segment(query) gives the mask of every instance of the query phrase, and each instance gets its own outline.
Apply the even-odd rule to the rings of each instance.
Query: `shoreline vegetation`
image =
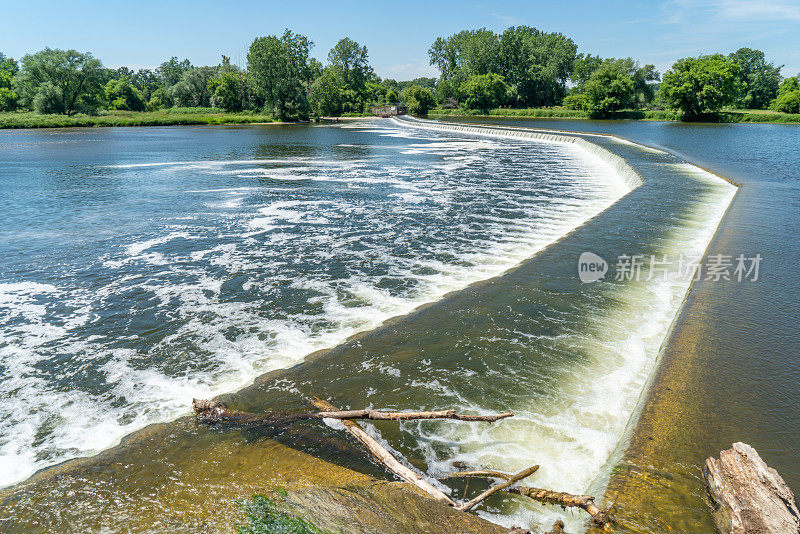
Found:
[[[230,113],[216,108],[172,108],[163,110],[135,112],[137,111],[111,110],[94,115],[78,114],[70,116],[58,114],[40,114],[32,111],[22,112],[0,112],[0,129],[47,128],[157,126],[192,125],[222,125],[275,123],[279,122],[270,114],[251,112]]]
[[[0,112],[0,129],[25,129],[91,127],[128,127],[273,124],[291,124],[299,121],[280,121],[271,114],[251,111],[231,112],[210,108],[171,108],[162,110],[141,112],[118,110],[105,111],[96,115],[78,114],[68,116],[57,114],[41,114],[30,111]],[[440,108],[431,109],[426,115],[430,118],[531,118],[556,119],[593,120],[592,114],[583,110],[573,110],[560,107],[546,108],[498,108],[487,110],[446,109]],[[693,122],[714,123],[745,123],[800,124],[800,115],[760,110],[729,110],[719,112]],[[680,113],[672,110],[622,110],[604,119],[611,120],[681,121]],[[336,120],[354,120],[372,117],[369,113],[349,113],[345,115],[315,118],[321,122]]]
[[[438,108],[430,110],[428,114],[429,118],[452,117],[549,118],[587,120],[599,120],[588,111],[568,109],[561,107],[551,108],[495,108],[488,111]],[[800,114],[791,114],[765,110],[724,110],[701,117],[691,122],[704,123],[767,123],[800,124]],[[622,110],[602,118],[606,120],[682,121],[681,113],[675,110]]]

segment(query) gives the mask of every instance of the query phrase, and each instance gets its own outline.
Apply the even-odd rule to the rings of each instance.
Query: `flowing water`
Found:
[[[455,461],[513,471],[539,462],[536,485],[572,492],[603,491],[620,444],[667,335],[690,287],[690,279],[644,272],[644,277],[580,284],[577,260],[582,252],[593,252],[613,263],[619,255],[702,256],[735,192],[734,186],[667,153],[608,137],[531,135],[518,132],[434,127],[427,123],[376,121],[334,126],[109,129],[0,133],[2,228],[0,270],[0,385],[4,399],[0,414],[0,483],[13,484],[41,467],[108,447],[131,430],[184,413],[191,397],[207,397],[246,385],[261,373],[291,365],[314,350],[336,346],[301,365],[260,381],[232,398],[244,409],[303,409],[307,395],[324,395],[344,407],[453,408],[478,412],[513,410],[516,417],[491,426],[422,422],[370,428],[430,477],[450,471]],[[508,498],[495,500],[482,513],[503,524],[550,524],[562,511]],[[129,473],[101,490],[112,495],[140,493],[151,483],[133,461]],[[17,518],[82,499],[74,491],[39,510],[14,508],[14,488],[6,499]],[[341,344],[350,335],[434,301],[412,313]],[[87,478],[80,489],[97,497],[102,491]],[[566,517],[574,529],[582,522],[576,516]],[[92,514],[85,498],[80,514]]]
[[[800,322],[800,214],[800,127],[793,125],[759,124],[696,124],[632,121],[497,120],[469,119],[473,122],[522,127],[605,133],[673,151],[692,162],[738,181],[740,188],[710,248],[708,254],[763,256],[759,280],[742,283],[735,280],[697,283],[663,351],[664,363],[643,403],[642,419],[634,430],[610,488],[609,500],[617,499],[620,514],[638,532],[707,532],[713,529],[701,476],[703,461],[740,440],[753,445],[768,464],[778,471],[797,495],[800,490],[800,373],[800,336],[797,329]]]

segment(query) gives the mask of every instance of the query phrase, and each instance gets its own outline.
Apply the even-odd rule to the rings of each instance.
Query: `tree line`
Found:
[[[560,33],[548,33],[529,26],[514,26],[499,34],[487,29],[465,30],[446,37],[438,37],[429,49],[430,63],[442,73],[435,90],[437,102],[444,107],[462,107],[485,110],[498,107],[516,108],[557,106],[588,111],[593,116],[608,116],[618,111],[661,108],[678,109],[688,118],[699,117],[729,106],[744,109],[771,109],[791,113],[800,113],[800,94],[797,76],[781,80],[781,67],[767,61],[762,51],[742,48],[728,55],[717,54],[678,59],[662,77],[653,65],[641,65],[631,58],[604,58],[580,52],[572,39]]]
[[[592,116],[611,116],[617,111],[666,108],[681,110],[687,118],[701,117],[727,106],[749,109],[769,109],[800,114],[800,89],[797,76],[781,79],[781,67],[767,61],[763,52],[744,47],[728,55],[716,54],[678,59],[662,77],[653,65],[641,65],[632,58],[607,58],[580,52],[572,39],[560,33],[544,32],[529,26],[513,26],[498,34],[488,29],[466,30],[435,40],[429,50],[430,64],[439,69],[440,77],[400,81],[379,78],[370,64],[367,47],[345,37],[331,49],[324,65],[309,54],[315,44],[307,37],[287,29],[283,34],[258,37],[250,44],[245,68],[234,65],[226,55],[215,66],[194,66],[186,59],[171,58],[154,69],[105,68],[91,53],[47,48],[16,60],[0,54],[0,111],[27,110],[53,114],[97,113],[100,109],[150,111],[176,107],[212,107],[231,112],[265,111],[281,119],[305,119],[312,115],[362,114],[372,104],[404,102],[414,114],[424,114],[433,107],[485,110],[500,107],[514,108],[559,106],[585,110]]]
[[[212,107],[233,112],[253,110],[266,111],[281,119],[305,119],[312,115],[337,115],[364,112],[370,103],[389,103],[406,102],[415,113],[424,114],[435,105],[432,89],[436,83],[435,78],[421,78],[408,82],[379,78],[370,66],[367,48],[349,38],[342,38],[329,52],[326,66],[309,55],[314,43],[305,36],[286,30],[283,34],[259,37],[249,46],[246,69],[235,66],[224,54],[218,66],[195,66],[187,59],[170,58],[154,69],[105,68],[91,53],[47,48],[35,53],[26,55],[17,61],[0,53],[0,111],[26,110],[46,114],[73,115],[77,113],[94,114],[102,109],[140,111],[152,111],[177,107]]]

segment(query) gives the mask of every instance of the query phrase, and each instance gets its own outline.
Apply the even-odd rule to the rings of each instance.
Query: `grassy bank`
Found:
[[[106,111],[96,115],[87,115],[79,114],[69,117],[62,115],[45,115],[32,112],[0,112],[0,128],[48,128],[71,127],[128,126],[150,126],[260,123],[276,122],[271,115],[251,112],[227,113],[215,108],[172,108],[152,112]]]
[[[502,108],[492,109],[487,112],[474,110],[450,109],[437,108],[429,112],[429,117],[491,117],[550,118],[585,119],[591,118],[587,111],[555,107],[551,108],[528,108],[516,109]],[[759,123],[800,123],[800,114],[788,114],[765,110],[726,110],[710,116],[704,117],[704,121],[730,123],[744,122]],[[611,119],[643,120],[676,121],[681,119],[680,113],[672,110],[626,110],[614,113]]]

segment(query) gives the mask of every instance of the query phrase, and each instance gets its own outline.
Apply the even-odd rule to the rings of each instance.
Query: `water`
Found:
[[[694,163],[732,178],[742,185],[708,253],[762,255],[764,259],[759,281],[744,284],[732,282],[698,283],[664,349],[664,364],[643,404],[643,413],[610,490],[627,522],[638,531],[708,531],[713,528],[701,480],[702,461],[739,440],[753,445],[769,465],[776,468],[796,494],[800,491],[800,394],[797,387],[800,344],[797,327],[800,322],[800,240],[800,128],[792,125],[744,124],[694,124],[612,121],[499,120],[498,124],[610,133],[673,151]]]
[[[2,233],[3,318],[2,362],[4,397],[2,449],[7,484],[22,479],[34,469],[106,447],[130,430],[186,412],[189,400],[239,388],[261,373],[290,365],[314,350],[333,346],[296,367],[270,374],[228,400],[244,410],[306,409],[306,396],[321,395],[344,407],[455,408],[477,412],[514,410],[515,417],[492,426],[429,422],[376,425],[370,429],[428,476],[442,476],[456,462],[515,471],[536,462],[543,466],[532,483],[563,491],[602,493],[641,394],[690,285],[681,279],[610,280],[582,286],[577,277],[577,257],[589,250],[611,261],[621,254],[703,254],[735,191],[728,183],[669,154],[604,137],[521,139],[519,133],[430,130],[423,125],[379,121],[336,127],[289,127],[125,129],[3,133],[0,142],[4,162],[2,211],[8,222]],[[4,492],[5,516],[20,530],[44,520],[52,530],[119,528],[144,515],[169,515],[169,497],[162,492],[174,481],[199,488],[210,482],[192,467],[239,436],[179,423],[155,447],[126,444],[122,452],[75,464],[77,476],[66,480],[54,470]],[[581,517],[499,495],[481,513],[503,524],[549,525],[560,516],[579,529]],[[386,475],[359,453],[342,454],[291,433],[275,438],[288,445],[380,477]],[[126,503],[126,513],[101,514],[107,502]],[[433,303],[372,330],[385,318],[410,312],[422,303]],[[349,333],[369,331],[338,345]],[[224,471],[236,474],[235,458]],[[242,482],[220,478],[226,487]],[[159,426],[146,439],[157,440]]]
[[[572,145],[479,138],[415,131],[383,123],[340,127],[148,129],[4,132],[0,138],[2,213],[0,276],[0,395],[0,485],[19,481],[38,469],[71,457],[96,453],[136,428],[184,413],[191,397],[208,397],[241,387],[263,372],[292,364],[312,351],[337,344],[348,336],[475,281],[497,275],[600,212],[628,191],[606,163]]]

